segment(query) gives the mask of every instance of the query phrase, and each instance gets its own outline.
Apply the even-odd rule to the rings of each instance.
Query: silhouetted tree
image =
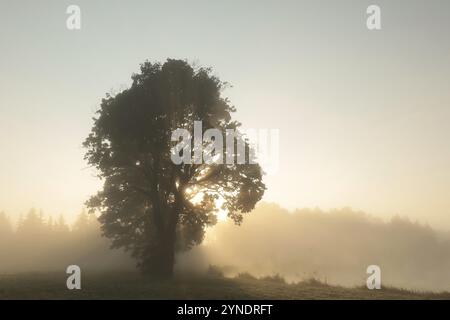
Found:
[[[36,209],[32,208],[22,220],[22,217],[19,221],[17,231],[18,234],[22,234],[22,233],[26,235],[33,241],[32,237],[38,237],[40,238],[46,234],[48,230],[48,225],[44,221],[43,215],[42,211],[38,213]]]
[[[4,240],[8,239],[13,235],[13,231],[11,223],[9,218],[4,212],[0,212],[0,240]]]
[[[185,61],[168,59],[164,64],[146,62],[141,65],[140,73],[133,75],[131,87],[114,96],[107,94],[97,113],[91,133],[84,143],[87,150],[85,159],[99,170],[99,177],[104,179],[104,189],[86,203],[91,210],[99,209],[103,234],[112,239],[112,247],[123,247],[131,251],[133,256],[138,259],[138,266],[147,274],[159,277],[170,277],[173,272],[175,250],[187,249],[203,240],[205,227],[216,223],[217,199],[223,198],[223,209],[228,211],[228,216],[237,223],[242,222],[242,213],[249,212],[262,197],[265,189],[260,166],[256,164],[174,164],[171,159],[171,147],[175,144],[171,140],[172,131],[181,127],[192,132],[194,121],[203,121],[203,132],[213,127],[224,134],[226,129],[238,129],[239,123],[231,120],[231,113],[236,110],[220,94],[225,85],[207,69],[201,68],[194,69]],[[245,147],[248,152],[251,148],[245,139]],[[231,155],[236,158],[238,150]]]
[[[54,224],[53,229],[54,232],[62,234],[68,234],[70,230],[69,226],[67,224],[63,215],[61,214],[58,219],[56,223]]]
[[[79,235],[85,235],[91,233],[96,233],[96,232],[98,228],[98,222],[96,219],[95,215],[90,215],[85,212],[84,208],[78,216],[73,226],[73,232],[78,234]]]
[[[52,216],[49,216],[47,220],[47,229],[51,232],[55,231],[54,230],[54,228],[55,224]]]

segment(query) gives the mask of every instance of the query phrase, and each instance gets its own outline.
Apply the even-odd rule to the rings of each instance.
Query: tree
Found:
[[[38,214],[36,208],[31,208],[23,220],[21,218],[18,224],[17,233],[23,235],[27,236],[29,241],[36,241],[36,237],[40,238],[39,239],[47,233],[48,227],[44,221],[43,213],[41,210]]]
[[[53,231],[61,235],[68,235],[70,231],[70,229],[65,220],[64,216],[61,214],[60,214],[57,221],[54,223],[53,227]]]
[[[3,241],[9,240],[12,235],[13,235],[13,231],[11,223],[9,218],[3,211],[1,212],[0,213],[0,239]]]
[[[84,208],[78,216],[74,224],[73,225],[73,230],[77,235],[81,235],[85,236],[88,234],[96,234],[98,231],[98,223],[94,215],[88,215],[85,210]]]
[[[224,203],[221,207],[236,224],[242,223],[243,214],[251,211],[263,195],[265,188],[262,178],[262,170],[258,164],[223,164],[187,163],[175,164],[171,159],[174,143],[171,139],[173,131],[181,128],[193,131],[194,121],[202,121],[202,131],[214,128],[225,134],[227,129],[239,130],[240,123],[231,119],[231,115],[236,109],[220,94],[227,85],[211,74],[211,69],[194,68],[185,61],[168,59],[164,64],[146,62],[141,65],[140,73],[132,75],[132,86],[115,95],[107,94],[97,112],[92,130],[84,144],[87,149],[85,159],[98,170],[98,177],[104,180],[103,189],[86,203],[91,212],[98,209],[103,235],[112,239],[112,248],[125,247],[138,261],[138,266],[144,273],[157,277],[172,277],[176,251],[189,249],[203,240],[205,227],[215,224],[219,202]],[[238,135],[244,143],[247,154],[251,154],[251,146],[247,140]],[[239,152],[234,146],[231,154],[228,148],[223,150],[235,159]],[[202,147],[207,147],[212,141],[200,143]],[[192,146],[190,152],[195,152],[198,147]]]

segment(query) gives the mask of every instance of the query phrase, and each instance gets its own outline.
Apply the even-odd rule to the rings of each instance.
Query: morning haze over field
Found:
[[[450,107],[450,40],[450,3],[446,1],[376,1],[382,11],[382,29],[371,33],[366,26],[366,8],[374,1],[196,1],[192,2],[106,1],[76,1],[82,12],[82,30],[70,31],[65,26],[69,1],[20,1],[0,3],[0,89],[0,213],[0,230],[14,245],[0,245],[0,272],[58,270],[78,261],[93,270],[134,268],[135,262],[119,250],[110,251],[108,239],[100,237],[99,223],[80,214],[87,200],[104,186],[93,163],[85,160],[86,148],[96,146],[83,144],[93,127],[93,119],[107,93],[114,97],[121,92],[153,78],[154,73],[139,67],[145,61],[165,63],[168,58],[182,60],[195,67],[212,67],[210,77],[230,83],[218,89],[237,110],[232,116],[246,128],[280,129],[278,172],[263,177],[266,190],[256,209],[244,216],[243,224],[239,228],[223,218],[214,226],[207,225],[205,242],[179,255],[174,270],[206,271],[213,264],[224,274],[234,276],[247,271],[258,277],[279,273],[290,282],[314,277],[332,284],[360,285],[365,283],[367,265],[378,264],[384,268],[387,283],[400,287],[435,290],[450,290],[448,270],[450,266]],[[71,247],[72,254],[54,243],[64,243]],[[146,81],[132,80],[131,75],[140,73]],[[185,70],[175,63],[166,68]],[[34,242],[31,235],[39,235],[42,241]],[[37,251],[43,253],[38,257],[28,253]],[[255,197],[249,208],[260,200]]]

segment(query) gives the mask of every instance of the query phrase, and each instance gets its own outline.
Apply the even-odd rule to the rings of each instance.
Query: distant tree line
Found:
[[[127,255],[120,251],[109,249],[110,245],[109,241],[101,236],[99,224],[95,215],[88,214],[83,210],[77,217],[73,225],[69,226],[61,214],[56,220],[51,216],[45,216],[43,212],[32,208],[26,215],[20,217],[15,227],[9,217],[4,212],[0,212],[0,272],[49,271],[64,271],[68,265],[75,264],[86,267],[92,270],[110,268],[127,268],[133,265]]]

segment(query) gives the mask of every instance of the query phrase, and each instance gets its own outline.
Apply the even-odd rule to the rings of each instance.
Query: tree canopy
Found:
[[[225,134],[227,129],[239,131],[240,123],[231,119],[231,114],[237,110],[221,94],[226,84],[222,82],[207,68],[195,68],[185,61],[168,59],[164,64],[147,62],[141,65],[139,73],[132,75],[132,85],[116,95],[106,94],[94,119],[92,131],[83,144],[87,149],[85,159],[98,170],[98,176],[105,181],[102,189],[86,203],[90,209],[99,211],[103,234],[112,240],[112,247],[125,247],[138,261],[138,265],[145,273],[159,277],[171,277],[173,270],[175,251],[188,249],[202,242],[206,227],[216,223],[216,214],[219,209],[226,210],[228,216],[238,224],[242,222],[243,214],[249,212],[262,197],[265,189],[259,164],[243,163],[220,164],[210,163],[187,163],[175,164],[171,158],[176,141],[172,141],[172,133],[179,128],[193,132],[194,121],[202,121],[202,130],[216,129]],[[232,156],[229,149],[222,151],[235,159],[238,155],[237,148],[233,147]],[[244,141],[246,150],[251,151],[250,143],[240,136]],[[202,148],[215,141],[202,141]],[[190,145],[191,151],[196,147]]]

